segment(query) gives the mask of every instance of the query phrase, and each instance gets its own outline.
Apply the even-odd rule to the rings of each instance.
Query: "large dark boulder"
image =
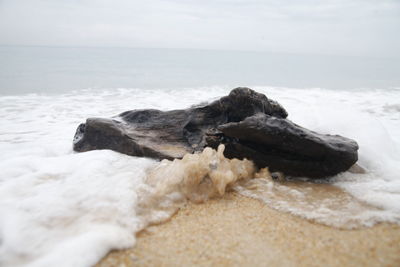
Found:
[[[282,118],[287,117],[287,111],[276,102],[269,99],[264,95],[247,88],[235,88],[229,95],[211,103],[197,106],[183,110],[162,111],[150,109],[126,111],[111,119],[95,118],[88,118],[85,124],[79,125],[74,138],[74,150],[82,152],[97,149],[110,149],[133,156],[149,157],[159,159],[170,159],[183,157],[186,153],[191,153],[202,150],[205,146],[205,133],[211,129],[215,129],[220,125],[231,122],[238,122],[257,113],[263,113]]]
[[[110,149],[133,156],[149,157],[159,159],[169,159],[180,158],[187,153],[193,153],[201,150],[207,146],[216,147],[222,143],[226,145],[225,156],[231,158],[247,158],[253,160],[258,167],[268,167],[272,170],[280,171],[293,176],[324,177],[334,175],[350,168],[357,160],[357,153],[358,147],[355,141],[336,135],[322,135],[303,128],[286,119],[288,114],[282,106],[267,97],[248,88],[236,88],[227,96],[208,104],[201,105],[182,110],[163,111],[150,109],[128,111],[110,119],[96,118],[88,118],[84,124],[79,125],[74,138],[74,150],[82,152],[97,149]]]

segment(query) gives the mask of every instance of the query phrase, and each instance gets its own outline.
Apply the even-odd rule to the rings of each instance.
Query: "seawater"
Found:
[[[168,218],[186,201],[204,201],[210,197],[217,197],[227,190],[235,190],[241,194],[261,200],[270,207],[331,226],[348,228],[373,225],[378,222],[400,223],[400,155],[399,150],[400,124],[400,89],[348,91],[267,87],[255,87],[254,89],[281,103],[288,110],[290,119],[303,126],[323,133],[340,134],[356,139],[360,145],[359,164],[367,170],[365,174],[346,172],[326,180],[316,181],[274,181],[266,169],[258,172],[250,162],[237,161],[233,163],[223,158],[222,153],[209,150],[200,155],[188,155],[184,160],[158,162],[150,159],[132,157],[106,150],[77,153],[72,151],[72,140],[76,127],[88,117],[108,117],[133,108],[154,108],[165,110],[188,107],[199,102],[214,100],[229,93],[231,88],[216,87],[176,90],[124,89],[96,90],[84,90],[58,95],[32,94],[0,97],[0,151],[0,254],[1,264],[5,266],[29,265],[34,266],[62,265],[69,266],[91,266],[111,249],[126,248],[135,244],[135,233],[151,223],[161,222]]]
[[[159,88],[188,88],[221,85],[230,87],[264,85],[297,88],[307,88],[318,87],[332,89],[377,88],[386,89],[400,86],[400,58],[375,58],[329,55],[305,55],[299,54],[239,51],[139,48],[50,47],[0,46],[0,94],[43,93],[67,93],[72,89],[93,88],[130,88],[134,87],[150,89]]]
[[[135,245],[135,234],[150,224],[162,222],[169,218],[187,201],[201,202],[233,190],[243,195],[261,200],[267,206],[333,227],[350,228],[370,226],[380,222],[400,223],[400,89],[392,86],[399,84],[394,66],[378,60],[350,62],[346,70],[338,71],[344,59],[330,60],[315,58],[286,56],[288,64],[281,62],[285,57],[271,57],[267,64],[258,54],[223,52],[159,52],[144,50],[121,50],[117,53],[106,50],[23,48],[0,48],[0,151],[0,266],[91,266],[112,249],[126,248]],[[365,173],[345,172],[327,180],[310,181],[306,178],[273,180],[268,169],[257,170],[250,161],[229,160],[223,157],[223,146],[217,151],[209,149],[200,154],[188,155],[181,160],[159,162],[151,159],[131,157],[107,150],[78,153],[72,152],[72,140],[77,126],[88,117],[109,117],[131,109],[153,108],[164,110],[187,108],[192,105],[217,99],[227,94],[236,84],[249,86],[282,104],[289,113],[289,119],[309,129],[328,134],[339,134],[355,139],[360,145],[358,164],[365,169]],[[272,84],[283,84],[288,87],[250,86],[256,84],[267,84],[272,76]],[[292,76],[302,65],[308,61],[307,69]],[[310,87],[317,84],[328,88],[340,85],[333,89],[325,89]],[[366,84],[375,85],[370,88],[356,89]],[[87,87],[99,87],[95,89],[70,90]],[[385,64],[387,72],[378,67]],[[229,84],[215,86],[210,84]]]

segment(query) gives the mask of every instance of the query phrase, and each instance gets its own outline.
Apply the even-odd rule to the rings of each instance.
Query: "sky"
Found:
[[[193,48],[198,49],[241,50],[296,53],[400,58],[400,0],[211,0],[49,0],[0,0],[0,45],[84,46],[119,47]]]

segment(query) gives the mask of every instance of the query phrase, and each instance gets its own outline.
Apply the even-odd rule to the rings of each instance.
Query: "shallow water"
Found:
[[[34,266],[58,265],[91,266],[111,249],[125,248],[134,245],[135,239],[133,234],[150,223],[162,221],[170,216],[187,199],[201,201],[223,193],[226,185],[244,195],[260,199],[268,206],[328,225],[347,228],[372,225],[382,221],[400,223],[400,155],[399,151],[400,129],[400,90],[328,90],[315,88],[303,89],[271,87],[253,87],[258,91],[279,102],[289,111],[289,119],[303,126],[322,133],[340,134],[357,140],[360,146],[358,163],[368,171],[364,174],[343,173],[324,182],[274,181],[266,174],[251,170],[245,175],[222,176],[213,180],[194,179],[200,177],[210,177],[210,172],[225,161],[219,157],[220,164],[210,163],[217,159],[217,153],[207,159],[172,163],[132,157],[106,150],[77,153],[72,152],[72,139],[77,126],[88,117],[109,117],[130,109],[155,108],[164,110],[182,108],[204,101],[210,101],[228,93],[232,87],[200,87],[175,90],[159,89],[124,89],[82,90],[60,95],[32,94],[0,97],[0,170],[0,265],[9,266],[27,265]],[[188,175],[187,170],[199,166],[200,162],[207,162],[199,175]],[[244,167],[248,163],[235,162]],[[218,181],[227,181],[216,187]],[[228,165],[229,170],[236,169]]]
[[[275,181],[269,177],[264,177],[260,177],[239,183],[234,186],[234,190],[245,196],[254,198],[260,200],[270,207],[285,212],[308,219],[315,222],[339,228],[350,229],[366,226],[371,226],[380,221],[387,221],[398,222],[399,217],[391,212],[368,203],[356,198],[347,192],[331,183],[324,181],[317,182],[313,181],[286,180],[280,181]]]

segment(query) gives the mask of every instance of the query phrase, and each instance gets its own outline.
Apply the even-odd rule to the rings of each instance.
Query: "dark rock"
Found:
[[[357,143],[350,139],[337,135],[323,135],[306,129],[295,124],[289,120],[258,113],[239,122],[232,122],[218,126],[218,130],[223,134],[215,134],[209,133],[207,138],[209,146],[214,147],[220,143],[226,143],[225,156],[231,158],[251,158],[258,167],[269,166],[271,171],[283,171],[286,175],[297,176],[305,176],[313,178],[331,176],[347,170],[357,161],[358,157],[357,153],[358,147]],[[228,136],[230,140],[226,141]]]
[[[357,144],[353,141],[344,137],[318,134],[303,128],[286,119],[287,113],[284,108],[274,101],[269,99],[264,95],[247,88],[235,88],[229,95],[211,103],[182,110],[163,111],[157,110],[135,110],[125,112],[111,119],[93,118],[87,119],[86,123],[79,126],[74,138],[74,150],[82,152],[97,149],[110,149],[133,156],[149,157],[159,159],[167,159],[180,158],[187,153],[193,153],[201,150],[206,146],[216,147],[223,142],[226,146],[225,156],[231,158],[247,158],[252,160],[260,167],[269,166],[272,170],[281,171],[288,175],[298,176],[321,177],[333,175],[348,169],[357,161]]]
[[[264,95],[247,88],[235,88],[229,95],[209,104],[194,107],[184,110],[163,111],[155,110],[135,110],[125,112],[111,119],[95,118],[88,118],[86,123],[79,126],[76,132],[73,149],[80,152],[98,149],[110,149],[130,155],[160,159],[182,158],[184,154],[202,150],[205,146],[205,132],[222,124],[230,122],[237,122],[257,113],[263,113],[283,118],[287,117],[287,111],[276,102],[269,99]]]

